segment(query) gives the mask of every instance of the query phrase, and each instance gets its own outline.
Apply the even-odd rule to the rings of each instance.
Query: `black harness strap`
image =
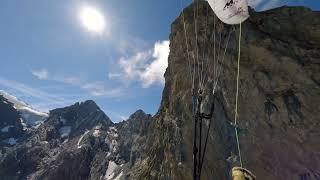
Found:
[[[193,157],[193,179],[196,180],[200,180],[201,172],[204,159],[205,156],[209,133],[211,125],[211,119],[213,115],[214,109],[214,103],[211,107],[210,113],[208,114],[202,113],[200,112],[201,104],[203,99],[202,95],[202,91],[199,91],[199,94],[197,98],[197,107],[196,112],[194,118],[194,128]],[[209,119],[209,126],[206,133],[206,137],[203,150],[202,149],[202,120],[204,119]],[[198,134],[198,127],[199,129],[199,148],[198,145],[198,140],[197,142]]]

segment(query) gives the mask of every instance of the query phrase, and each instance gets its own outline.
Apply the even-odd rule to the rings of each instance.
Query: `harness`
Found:
[[[193,108],[196,110],[194,118],[194,128],[193,149],[193,160],[194,164],[193,165],[193,179],[196,180],[200,180],[201,172],[204,159],[205,156],[209,133],[211,125],[211,120],[213,115],[214,109],[214,102],[211,106],[210,113],[208,114],[201,112],[201,106],[203,99],[202,89],[201,91],[200,89],[197,97],[195,96],[197,95],[193,94],[193,107],[197,109]],[[205,137],[205,142],[203,145],[202,141],[202,137],[203,133],[202,134],[203,124],[203,120],[205,119],[209,120],[209,124]],[[196,98],[197,102],[196,106],[195,106],[194,101]],[[198,128],[199,130],[199,135],[198,132]],[[204,147],[201,146],[204,145]]]

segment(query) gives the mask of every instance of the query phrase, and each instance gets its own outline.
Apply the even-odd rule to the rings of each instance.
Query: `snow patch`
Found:
[[[61,138],[63,138],[68,137],[71,131],[71,126],[64,126],[60,128],[59,131]]]
[[[88,129],[79,139],[77,145],[77,147],[78,149],[82,147],[82,145],[80,145],[81,142],[85,135],[89,133]]]
[[[2,90],[0,90],[0,95],[1,95],[5,98],[10,102],[14,104],[14,106],[19,108],[21,106],[28,106],[26,103],[20,100],[18,100],[18,98]]]
[[[114,127],[109,127],[109,130],[107,131],[107,135],[105,139],[105,143],[109,146],[109,151],[112,153],[116,153],[118,150],[118,143],[116,139],[117,139],[119,135],[118,136],[117,129]]]
[[[115,162],[111,161],[109,161],[108,168],[107,170],[104,178],[107,180],[113,180],[114,175],[115,171],[114,173],[115,170],[118,166]]]
[[[111,154],[109,151],[107,154],[107,159]]]
[[[95,129],[93,133],[94,138],[95,137],[99,137],[101,133],[99,129]]]
[[[112,149],[111,147],[113,153],[115,153],[117,150],[117,146],[118,144],[116,140],[112,140],[112,147],[111,145]]]
[[[123,175],[123,171],[121,171],[121,173],[115,178],[113,179],[116,180],[120,180],[120,179]]]
[[[117,135],[119,134],[115,133],[112,135],[116,138],[119,136]]]
[[[8,129],[15,126],[9,125],[4,127],[1,129],[1,132],[8,132],[10,130]]]
[[[68,142],[69,140],[70,139],[65,139],[62,144],[64,144]]]
[[[24,122],[22,118],[20,118],[21,125],[23,126],[23,130],[27,130],[28,129],[26,124]]]
[[[38,124],[32,127],[36,128],[35,129],[39,128],[39,126],[44,122],[42,122]]]
[[[48,114],[36,111],[37,110],[32,109],[29,107],[23,107],[17,110],[19,111],[21,116],[26,124],[30,126],[35,126],[39,124],[45,120],[48,116]]]
[[[28,112],[33,114],[36,115],[44,117],[48,117],[48,114],[43,112],[40,112],[31,108],[32,107],[25,106],[18,109],[26,111],[28,111]]]
[[[34,109],[31,106],[15,97],[16,96],[11,95],[4,91],[0,90],[0,95],[1,95],[9,102],[13,104],[13,108],[15,108],[20,114],[23,119],[23,123],[30,126],[34,126],[39,124],[42,122],[49,116],[48,113],[41,112]]]
[[[101,127],[102,129],[101,125],[99,125],[94,128],[93,136],[95,137],[99,137],[101,133]]]
[[[111,130],[112,132],[112,130],[116,132],[117,132],[117,129],[115,127],[111,126],[110,128],[109,126],[109,130]]]

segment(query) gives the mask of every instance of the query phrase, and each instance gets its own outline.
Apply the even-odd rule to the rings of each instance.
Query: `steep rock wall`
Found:
[[[250,10],[251,17],[242,25],[242,32],[240,74],[239,111],[239,132],[243,164],[257,175],[258,179],[320,179],[320,55],[320,13],[303,7],[282,7],[260,13]],[[209,97],[212,90],[215,66],[213,47],[216,42],[217,53],[222,55],[229,31],[232,31],[225,59],[221,66],[222,70],[214,100],[216,107],[213,119],[213,123],[209,138],[209,142],[202,175],[202,179],[230,179],[230,170],[232,166],[239,165],[239,159],[236,147],[234,130],[231,124],[234,115],[239,26],[232,27],[223,24],[215,17],[206,1],[199,1],[197,5],[192,5],[184,9],[183,13],[173,22],[170,38],[170,46],[169,65],[165,74],[166,81],[160,109],[155,118],[155,122],[151,125],[154,129],[149,141],[150,148],[148,156],[139,166],[136,172],[136,178],[143,179],[192,179],[192,150],[193,126],[191,92],[192,83],[184,34],[183,15],[185,20],[189,51],[191,56],[196,54],[195,43],[194,11],[197,7],[199,11],[197,29],[200,60],[203,54],[209,60],[204,67],[204,72],[207,77],[205,85],[205,94]],[[196,63],[190,58],[191,65],[197,69],[203,65]],[[216,23],[216,41],[212,38],[214,25]]]

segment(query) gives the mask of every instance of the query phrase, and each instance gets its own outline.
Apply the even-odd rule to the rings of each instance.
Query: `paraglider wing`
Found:
[[[215,13],[218,18],[223,22],[227,24],[238,24],[246,20],[249,16],[248,9],[248,5],[247,0],[208,0],[208,2],[211,7]]]

